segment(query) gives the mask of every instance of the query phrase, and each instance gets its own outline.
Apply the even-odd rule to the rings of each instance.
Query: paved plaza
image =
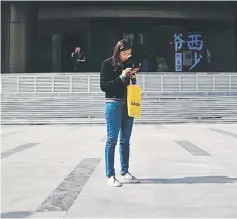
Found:
[[[130,172],[142,181],[138,184],[127,184],[120,188],[114,188],[107,185],[104,170],[104,147],[106,139],[106,126],[88,125],[50,125],[28,126],[1,126],[1,218],[157,218],[168,217],[172,218],[185,217],[225,217],[233,218],[237,217],[237,124],[168,124],[166,125],[135,125],[131,142]],[[116,153],[116,169],[119,176],[119,157],[117,146]]]

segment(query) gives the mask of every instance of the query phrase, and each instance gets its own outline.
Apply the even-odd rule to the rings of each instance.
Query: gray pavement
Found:
[[[131,143],[131,155],[130,170],[132,174],[141,179],[141,183],[135,185],[129,184],[119,188],[108,187],[104,175],[104,162],[105,126],[62,125],[20,126],[1,126],[1,217],[10,218],[123,218],[200,217],[226,217],[233,218],[237,217],[237,124],[180,124],[178,125],[138,125],[134,127]],[[117,146],[116,157],[116,170],[119,175],[119,159]]]

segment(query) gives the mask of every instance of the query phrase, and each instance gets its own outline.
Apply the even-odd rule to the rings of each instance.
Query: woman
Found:
[[[102,62],[101,68],[100,79],[100,86],[102,91],[105,92],[106,102],[105,112],[107,127],[107,140],[105,150],[106,178],[108,178],[107,183],[112,186],[117,187],[122,186],[122,183],[138,183],[139,181],[133,176],[128,172],[129,166],[129,159],[130,137],[132,132],[133,122],[133,118],[128,116],[126,101],[127,91],[127,87],[130,83],[131,78],[133,84],[136,83],[136,72],[132,71],[132,68],[123,68],[131,54],[131,48],[129,44],[126,40],[121,40],[115,45],[114,52],[112,57]],[[114,163],[115,146],[116,146],[119,133],[120,133],[120,151],[121,173],[121,181],[117,180],[115,176]]]

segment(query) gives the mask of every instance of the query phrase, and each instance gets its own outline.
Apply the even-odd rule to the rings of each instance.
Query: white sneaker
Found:
[[[128,173],[124,175],[121,175],[121,182],[124,183],[139,183],[139,180],[135,177],[133,176],[129,173]]]
[[[122,185],[116,178],[115,176],[110,176],[112,177],[108,178],[107,182],[109,186],[110,185],[114,187],[121,187]]]

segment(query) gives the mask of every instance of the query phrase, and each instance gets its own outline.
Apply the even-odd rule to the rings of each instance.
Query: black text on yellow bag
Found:
[[[137,85],[131,85],[131,84],[127,86],[127,99],[128,115],[131,117],[137,118],[141,118],[141,96],[142,94],[141,87]]]

